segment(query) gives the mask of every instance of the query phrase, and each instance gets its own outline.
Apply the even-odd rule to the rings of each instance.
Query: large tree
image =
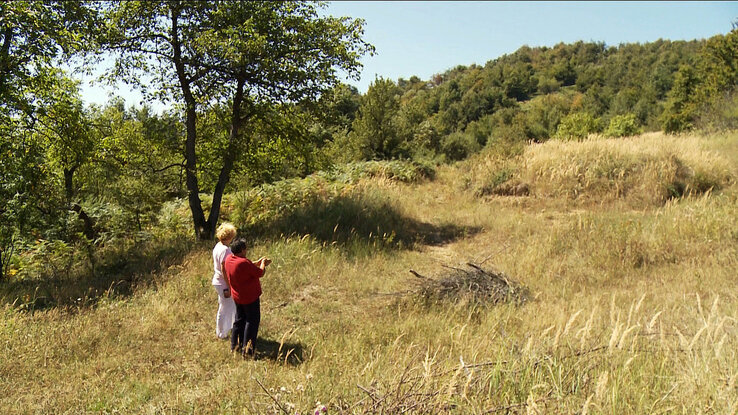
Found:
[[[96,15],[81,2],[45,0],[41,1],[18,1],[0,1],[0,269],[6,274],[17,232],[27,227],[32,217],[45,201],[43,193],[46,170],[43,147],[34,137],[40,115],[39,108],[44,105],[39,95],[54,87],[59,79],[59,72],[52,69],[59,64],[60,58],[68,57],[86,46],[96,24]]]
[[[361,39],[363,21],[358,19],[325,17],[317,13],[324,3],[303,2],[223,1],[198,2],[184,1],[125,1],[104,4],[108,22],[107,48],[117,54],[116,65],[110,75],[143,86],[140,75],[149,75],[155,90],[149,89],[147,95],[170,99],[179,104],[184,112],[186,136],[183,148],[188,199],[196,235],[202,239],[212,239],[219,217],[221,197],[230,178],[235,159],[248,143],[250,123],[277,106],[315,99],[338,82],[339,68],[356,77],[360,56],[373,48]],[[227,103],[231,109],[228,142],[222,154],[222,166],[213,191],[212,207],[206,220],[199,194],[197,140],[197,116],[206,107]]]

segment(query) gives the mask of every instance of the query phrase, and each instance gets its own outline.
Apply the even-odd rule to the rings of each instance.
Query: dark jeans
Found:
[[[244,348],[243,352],[253,355],[254,353],[258,330],[260,322],[260,302],[259,299],[249,304],[240,304],[236,303],[236,317],[233,326],[231,338],[231,350],[235,350]],[[245,348],[247,346],[251,347]]]

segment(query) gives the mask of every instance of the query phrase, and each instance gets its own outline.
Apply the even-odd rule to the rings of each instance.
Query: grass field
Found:
[[[487,152],[455,165],[440,167],[433,179],[407,183],[375,177],[361,180],[344,198],[360,197],[348,212],[356,228],[332,240],[322,231],[312,233],[304,215],[295,216],[297,232],[281,237],[262,232],[249,251],[249,257],[270,256],[274,261],[263,280],[262,313],[258,359],[244,360],[231,354],[227,342],[217,340],[213,331],[217,299],[211,287],[210,244],[196,247],[183,261],[161,267],[125,294],[111,291],[94,303],[29,311],[18,302],[3,304],[0,328],[0,413],[258,413],[311,414],[324,407],[327,413],[489,413],[735,414],[738,407],[738,133],[704,136],[667,136],[652,134],[619,140],[594,138],[580,143],[552,141],[527,147],[520,156],[504,159]],[[417,293],[422,282],[408,270],[438,279],[469,262],[502,272],[528,289],[529,299],[524,304],[475,302],[460,294],[456,301],[428,301]],[[317,221],[348,209],[345,201],[311,211]],[[506,189],[514,185],[527,190],[511,197]]]

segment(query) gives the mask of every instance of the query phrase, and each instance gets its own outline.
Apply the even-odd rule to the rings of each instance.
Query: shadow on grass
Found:
[[[297,366],[303,363],[305,359],[303,345],[299,343],[282,343],[272,340],[260,338],[257,338],[256,345],[256,360],[261,360],[266,359],[292,366]]]
[[[117,298],[130,296],[137,286],[148,284],[155,280],[156,276],[172,266],[182,263],[196,244],[190,236],[170,240],[165,244],[152,241],[133,243],[126,247],[115,246],[98,248],[94,269],[87,260],[85,264],[77,263],[62,272],[48,272],[34,277],[0,282],[0,303],[8,304],[22,311],[39,311],[54,308],[63,308],[69,311],[95,306],[102,298]]]
[[[411,249],[416,245],[442,245],[479,232],[481,228],[444,224],[438,225],[422,222],[402,214],[388,202],[374,198],[338,197],[329,201],[318,201],[306,206],[296,208],[273,219],[245,227],[240,233],[251,237],[269,239],[278,238],[284,235],[309,235],[319,241],[337,245],[350,254],[370,253],[379,250]]]

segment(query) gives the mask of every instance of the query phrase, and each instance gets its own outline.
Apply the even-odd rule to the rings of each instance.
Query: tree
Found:
[[[674,80],[674,84],[668,95],[666,106],[661,118],[664,131],[668,133],[675,133],[687,130],[692,127],[696,111],[695,95],[699,85],[699,79],[693,67],[686,65],[682,65],[676,75]]]
[[[97,20],[96,14],[82,3],[78,2],[44,0],[46,1],[10,1],[0,2],[0,107],[6,116],[20,111],[29,114],[33,111],[33,93],[39,89],[43,89],[50,73],[48,69],[53,67],[57,58],[61,56],[69,56],[73,53],[82,49],[89,41]]]
[[[49,85],[44,92],[39,91],[38,98],[41,105],[38,111],[38,125],[37,132],[48,151],[48,158],[50,162],[58,166],[63,173],[65,196],[68,203],[72,203],[75,196],[76,190],[73,182],[75,172],[90,160],[95,146],[95,142],[90,131],[90,122],[85,112],[79,93],[78,83],[66,77],[60,72],[52,78],[55,82]]]
[[[738,87],[738,28],[734,24],[734,29],[726,35],[718,35],[708,39],[701,51],[698,67],[701,80],[701,86],[697,91],[697,100],[702,103],[708,103],[712,100],[728,95]]]
[[[0,247],[0,280],[7,277],[11,260],[19,233],[24,231],[33,213],[37,191],[42,185],[44,177],[43,164],[43,149],[30,137],[31,132],[16,120],[9,120],[0,124],[0,192]]]
[[[390,79],[377,78],[369,87],[362,101],[357,118],[353,121],[352,141],[358,148],[360,157],[367,160],[376,159],[390,159],[407,154],[407,148],[403,147],[402,137],[399,133],[398,119],[399,109],[399,94],[401,89]]]
[[[186,185],[196,235],[202,239],[212,239],[219,215],[221,200],[239,150],[249,146],[249,135],[244,133],[249,124],[276,106],[316,98],[338,83],[337,68],[355,76],[361,54],[374,50],[361,39],[363,20],[347,18],[319,17],[317,12],[320,4],[296,1],[282,2],[236,1],[193,2],[183,1],[129,1],[106,4],[108,26],[107,49],[117,53],[116,67],[111,75],[141,84],[132,74],[150,73],[159,95],[180,103],[184,111],[186,137],[184,146]],[[213,193],[212,207],[206,220],[199,195],[197,140],[197,109],[225,102],[230,106],[230,124],[227,146],[221,157],[222,165]]]
[[[44,150],[33,137],[39,115],[37,111],[39,103],[38,95],[56,81],[56,74],[52,69],[60,57],[68,57],[85,46],[92,28],[96,26],[94,13],[82,3],[76,2],[46,0],[42,1],[0,1],[0,158],[0,264],[1,278],[7,274],[9,261],[12,256],[16,235],[27,228],[37,210],[42,210],[45,201],[42,195],[46,178]]]
[[[69,210],[74,211],[84,223],[84,233],[88,240],[95,240],[95,234],[93,221],[83,209],[76,199],[77,188],[74,183],[75,173],[91,160],[95,151],[96,143],[91,133],[90,121],[84,109],[79,93],[78,83],[65,77],[61,71],[50,70],[51,74],[48,79],[54,81],[48,83],[46,90],[38,92],[38,101],[42,104],[37,111],[38,126],[36,132],[47,151],[46,163],[61,170],[63,177],[65,201]]]

